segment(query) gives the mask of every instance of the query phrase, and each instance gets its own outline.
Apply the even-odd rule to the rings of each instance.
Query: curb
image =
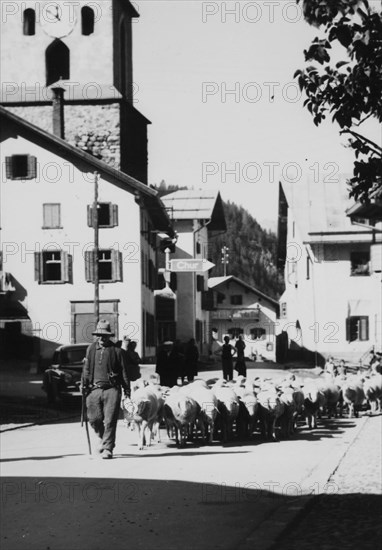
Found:
[[[318,494],[309,494],[299,497],[298,503],[294,502],[281,505],[273,511],[270,517],[259,524],[250,535],[237,546],[236,550],[266,550],[276,550],[278,541],[284,534],[289,533],[294,526],[305,517],[310,510]],[[350,442],[343,448],[329,456],[325,461],[316,466],[302,482],[306,487],[310,487],[314,482],[320,487],[325,487],[333,475],[337,470],[350,449],[355,443],[368,420],[370,416],[362,416],[359,420],[359,424]],[[321,471],[321,475],[317,475],[317,470]]]

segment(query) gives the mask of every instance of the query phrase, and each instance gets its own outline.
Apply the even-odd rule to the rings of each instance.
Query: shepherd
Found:
[[[115,334],[111,331],[110,323],[105,320],[100,320],[93,335],[97,337],[95,342],[90,345],[87,350],[82,375],[82,385],[86,400],[86,406],[88,419],[99,440],[99,451],[103,459],[113,459],[113,450],[115,446],[116,433],[122,390],[126,397],[130,397],[130,384],[127,374],[127,368],[122,350],[114,345],[110,338]]]

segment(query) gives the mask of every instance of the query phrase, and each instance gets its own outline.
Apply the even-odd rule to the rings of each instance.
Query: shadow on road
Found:
[[[96,478],[22,478],[3,478],[1,483],[3,528],[1,535],[1,550],[41,549],[60,550],[71,548],[75,550],[99,550],[112,546],[114,550],[124,550],[128,547],[150,550],[173,549],[246,549],[255,546],[247,543],[251,534],[260,541],[264,537],[281,533],[285,527],[284,520],[309,498],[301,495],[300,487],[291,480],[284,487],[278,486],[274,492],[265,489],[265,484],[249,483],[245,485],[236,484],[196,483],[172,480]],[[379,548],[380,524],[380,496],[358,494],[342,495],[336,494],[315,497],[305,511],[300,513],[288,529],[279,539],[274,547],[280,550],[298,549]]]

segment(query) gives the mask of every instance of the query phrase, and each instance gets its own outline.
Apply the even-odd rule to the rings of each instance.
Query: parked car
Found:
[[[82,370],[87,348],[90,345],[85,343],[83,344],[63,345],[57,348],[53,355],[51,366],[45,370],[43,377],[43,384],[42,389],[46,392],[47,396],[48,402],[53,404],[60,398],[67,396],[81,396],[80,387]]]

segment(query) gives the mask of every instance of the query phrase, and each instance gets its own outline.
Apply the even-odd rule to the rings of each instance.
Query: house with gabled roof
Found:
[[[219,192],[215,190],[180,190],[161,197],[177,234],[177,242],[171,254],[171,259],[185,259],[194,258],[208,260],[211,240],[216,236],[226,231],[226,224],[222,199]],[[187,341],[191,338],[195,338],[201,352],[207,355],[210,338],[210,317],[209,313],[213,305],[208,285],[208,270],[196,272],[178,272],[172,274],[172,288],[176,294],[172,318],[164,317],[158,324],[158,334],[162,323],[162,339],[172,335],[167,330],[172,324],[173,328],[172,338]],[[161,312],[163,299],[158,298],[157,314]]]
[[[98,207],[99,245],[98,260],[100,317],[110,321],[116,339],[126,335],[138,342],[139,354],[146,356],[155,354],[156,341],[154,292],[157,278],[157,234],[161,232],[173,236],[170,219],[155,190],[76,147],[64,140],[37,127],[0,107],[1,200],[1,236],[0,340],[2,356],[20,352],[25,358],[33,354],[36,360],[48,360],[53,350],[60,344],[92,341],[92,332],[94,328],[94,236],[92,207],[95,199],[95,177],[98,182]]]
[[[372,350],[381,350],[381,248],[382,234],[381,227],[377,224],[350,218],[347,213],[353,204],[344,177],[336,180],[317,182],[280,183],[278,236],[279,242],[279,268],[285,271],[285,291],[280,299],[280,330],[285,337],[283,355],[291,357],[311,356],[317,365],[329,356],[357,363],[362,362]]]
[[[210,320],[212,329],[218,341],[222,342],[226,334],[233,340],[241,334],[246,345],[246,355],[251,358],[275,360],[276,356],[276,344],[277,324],[278,302],[235,276],[223,276],[219,277],[211,277],[208,281],[208,287],[213,294],[214,308],[211,312]]]

